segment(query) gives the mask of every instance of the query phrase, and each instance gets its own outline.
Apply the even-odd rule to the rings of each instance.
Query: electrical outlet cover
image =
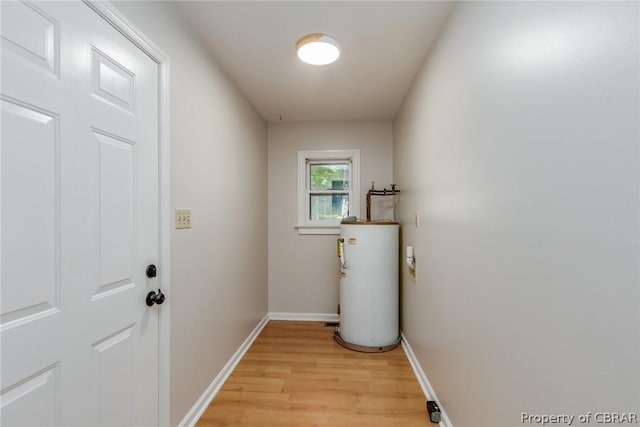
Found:
[[[191,229],[191,209],[175,209],[175,229]]]

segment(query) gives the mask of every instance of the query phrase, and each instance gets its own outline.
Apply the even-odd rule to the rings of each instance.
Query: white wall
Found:
[[[376,181],[376,188],[388,187],[392,182],[392,127],[390,121],[346,121],[340,122],[296,123],[292,124],[268,124],[269,202],[268,214],[269,234],[269,311],[291,313],[335,313],[338,302],[339,269],[336,254],[336,235],[299,235],[294,227],[297,223],[297,151],[302,150],[360,149],[361,189],[361,216],[365,216],[365,195],[372,181]]]
[[[394,176],[403,193],[400,204],[404,243],[416,246],[417,280],[409,279],[403,267],[402,325],[454,426],[521,426],[521,412],[536,414],[583,414],[589,411],[637,411],[640,400],[639,231],[639,3],[592,2],[465,2],[457,5],[394,122]],[[420,211],[421,227],[414,227],[414,211]]]
[[[267,221],[265,213],[267,205],[267,141],[266,124],[232,84],[169,2],[116,2],[116,6],[144,33],[170,57],[171,139],[171,208],[192,208],[192,230],[173,230],[171,237],[171,291],[168,296],[171,306],[171,425],[177,425],[267,311]]]

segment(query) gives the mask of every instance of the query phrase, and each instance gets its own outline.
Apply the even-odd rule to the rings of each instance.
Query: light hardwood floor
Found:
[[[341,347],[333,339],[333,327],[326,327],[320,322],[269,321],[198,422],[197,426],[379,426],[390,427],[431,426],[425,407],[425,398],[403,350],[399,347],[390,352],[369,354],[356,352]]]

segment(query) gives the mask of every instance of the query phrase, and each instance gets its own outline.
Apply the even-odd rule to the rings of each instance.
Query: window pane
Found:
[[[349,163],[332,163],[328,164],[310,164],[310,190],[345,190],[349,188]]]
[[[310,219],[314,221],[339,221],[348,215],[348,194],[310,194]]]

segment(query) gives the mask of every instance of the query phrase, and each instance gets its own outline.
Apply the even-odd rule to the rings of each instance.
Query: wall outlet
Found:
[[[413,264],[412,266],[408,266],[409,276],[413,281],[415,285],[416,284],[417,284],[416,264],[416,260],[415,253],[414,251],[413,260]]]
[[[406,246],[406,263],[408,267],[409,278],[412,279],[414,284],[417,282],[416,277],[416,257],[415,248],[412,246]]]
[[[191,209],[175,209],[175,229],[191,229]]]

